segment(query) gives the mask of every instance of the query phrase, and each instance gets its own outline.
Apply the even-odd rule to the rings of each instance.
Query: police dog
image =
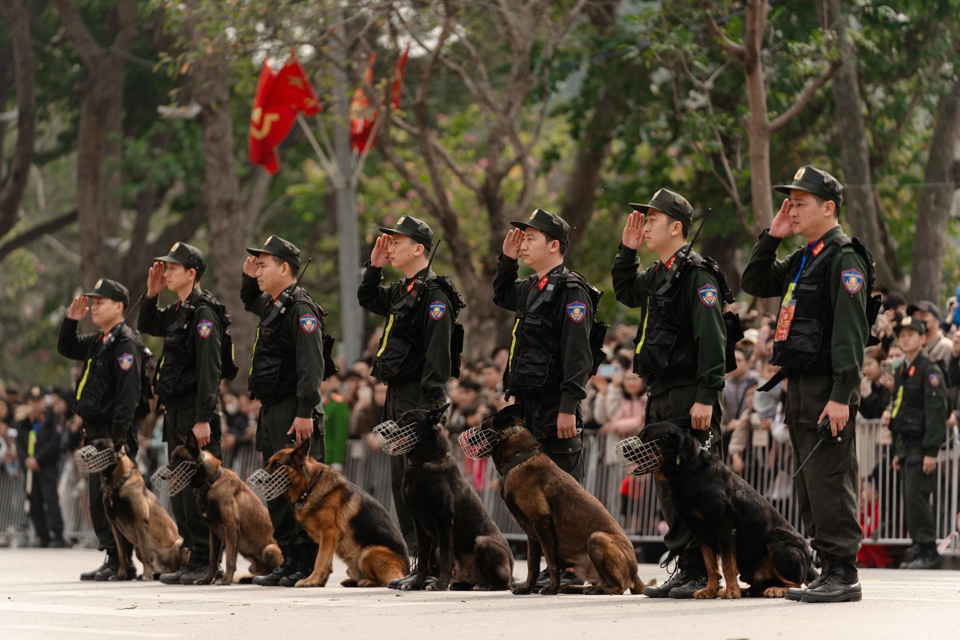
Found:
[[[205,576],[196,580],[193,584],[209,584],[228,585],[233,582],[238,553],[250,561],[250,573],[254,576],[269,573],[282,562],[282,553],[273,536],[273,527],[266,508],[250,487],[232,471],[223,467],[220,460],[210,453],[201,450],[194,433],[190,430],[185,441],[172,451],[168,467],[172,470],[184,463],[197,471],[189,481],[195,493],[199,510],[208,525],[210,538],[209,569]],[[217,577],[221,553],[225,549],[225,571],[222,577]]]
[[[662,422],[649,425],[638,436],[641,443],[655,445],[661,456],[660,469],[655,472],[661,481],[668,483],[679,513],[691,530],[700,546],[708,575],[708,586],[693,595],[699,599],[712,599],[718,596],[725,599],[741,598],[741,591],[737,576],[750,586],[747,596],[783,597],[788,589],[808,582],[817,575],[811,564],[812,552],[806,541],[765,498],[713,454],[703,449],[690,432],[672,423]],[[722,565],[725,588],[719,589],[720,574],[718,556]]]
[[[451,444],[438,425],[450,404],[433,410],[409,410],[396,421],[399,428],[414,427],[416,444],[406,455],[406,465],[401,490],[404,503],[414,520],[418,554],[416,575],[413,580],[400,585],[403,590],[507,590],[512,579],[513,559],[508,543],[484,508],[475,488],[467,483],[451,452]],[[427,580],[428,569],[435,550],[438,551],[440,574],[437,580]]]
[[[646,586],[639,577],[635,550],[623,530],[598,499],[591,495],[571,476],[562,470],[546,455],[540,452],[538,442],[524,426],[518,406],[512,405],[485,419],[476,438],[490,438],[493,445],[491,456],[496,468],[503,476],[499,491],[511,514],[528,536],[528,571],[526,583],[513,589],[513,594],[524,595],[535,591],[540,569],[541,556],[545,556],[550,575],[550,584],[538,590],[542,594],[572,593],[622,595],[627,588],[634,594],[642,594]],[[560,587],[560,578],[564,563],[571,563],[578,578],[590,584]]]
[[[116,455],[116,463],[101,472],[103,501],[106,515],[111,526],[119,554],[119,569],[109,580],[126,580],[136,577],[136,568],[128,561],[132,544],[143,567],[143,579],[157,579],[161,573],[176,572],[189,558],[189,550],[182,547],[183,539],[179,536],[177,527],[173,519],[160,505],[156,495],[148,489],[133,460],[121,453],[125,438],[121,437],[116,440],[98,439],[91,443],[99,452],[109,448]]]
[[[325,586],[331,572],[334,553],[347,564],[348,578],[340,583],[345,587],[383,587],[391,580],[404,577],[409,569],[407,549],[397,525],[391,520],[385,508],[371,496],[349,481],[337,470],[315,460],[309,455],[310,440],[306,439],[298,446],[283,449],[270,458],[264,471],[270,474],[285,472],[290,481],[284,495],[295,505],[295,517],[319,546],[313,571],[308,577],[297,582],[296,587]]]

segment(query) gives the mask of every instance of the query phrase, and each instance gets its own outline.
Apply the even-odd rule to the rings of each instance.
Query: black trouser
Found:
[[[184,539],[183,546],[191,550],[191,563],[207,563],[209,556],[209,528],[198,507],[195,491],[189,486],[171,498],[171,509],[178,528],[179,535]],[[167,444],[169,455],[180,441],[185,441],[187,434],[195,426],[195,398],[179,404],[174,408],[166,407],[164,421],[164,440]],[[210,421],[211,439],[204,449],[218,458],[222,458],[222,435],[219,415]]]
[[[32,488],[29,496],[30,514],[37,535],[41,541],[49,540],[52,533],[52,538],[62,538],[63,528],[63,521],[58,499],[59,465],[49,467],[45,467],[36,472],[32,472]]]
[[[264,405],[260,412],[256,443],[257,450],[262,453],[265,468],[270,457],[279,451],[295,444],[295,439],[288,433],[296,416],[298,401],[295,397],[281,401]],[[267,506],[277,543],[283,552],[285,558],[296,557],[304,559],[315,557],[318,546],[309,536],[297,520],[291,504],[284,494],[268,502]],[[313,419],[314,425],[309,455],[322,463],[325,457],[325,442],[322,415],[316,414]]]
[[[921,545],[936,542],[936,530],[934,514],[931,499],[936,489],[937,471],[927,474],[922,472],[922,453],[917,452],[913,454],[909,453],[901,464],[903,480],[903,499],[906,529],[911,536],[913,543]]]
[[[856,453],[856,417],[859,405],[850,405],[849,420],[840,433],[840,442],[830,437],[813,452],[821,436],[817,434],[818,419],[830,398],[833,383],[832,376],[810,376],[788,378],[785,422],[788,426],[797,467],[810,456],[794,482],[800,512],[806,535],[813,539],[812,547],[821,552],[853,563],[859,549],[862,532],[858,517],[857,502],[859,489],[858,468]]]
[[[406,456],[400,456],[391,456],[390,464],[391,472],[391,490],[399,526],[405,542],[411,551],[417,547],[414,520],[404,504],[402,494],[402,484],[406,463]],[[406,411],[418,408],[418,400],[420,392],[420,379],[418,375],[409,381],[389,383],[387,391],[384,408],[384,421],[391,420],[395,421]]]
[[[560,400],[560,395],[530,394],[517,395],[517,404],[521,407],[525,426],[537,440],[543,452],[562,470],[568,473],[579,483],[583,484],[584,478],[582,429],[583,425],[581,409],[578,404],[575,416],[578,434],[569,438],[558,438],[556,434]]]
[[[648,399],[645,421],[646,426],[657,422],[671,422],[684,418],[689,419],[689,413],[696,400],[697,386],[682,386],[672,388]],[[698,548],[692,533],[678,513],[669,485],[655,477],[654,482],[661,510],[669,528],[664,537],[664,542],[671,553],[677,554],[685,550]],[[702,444],[706,444],[712,433],[711,451],[722,459],[722,442],[720,425],[723,410],[722,397],[719,393],[714,403],[709,431],[691,430],[691,432]]]
[[[111,525],[106,515],[103,503],[102,478],[101,473],[90,473],[88,477],[90,515],[94,530],[98,540],[98,549],[113,554],[117,553],[117,548]]]

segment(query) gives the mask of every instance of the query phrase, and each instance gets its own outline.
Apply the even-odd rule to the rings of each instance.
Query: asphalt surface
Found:
[[[724,639],[890,639],[957,638],[960,630],[960,571],[930,571],[862,570],[860,575],[865,598],[859,603],[823,605],[759,599],[731,601],[685,601],[634,596],[514,596],[508,593],[400,592],[384,589],[349,589],[338,586],[347,574],[338,561],[328,587],[308,589],[235,585],[215,587],[166,586],[156,582],[79,582],[78,574],[101,564],[102,553],[86,550],[0,549],[0,639],[43,638],[207,638],[211,640],[364,639],[372,638],[397,640],[447,637],[458,640],[505,638],[607,638],[614,637]],[[665,581],[667,573],[655,565],[640,565],[641,578]],[[514,574],[525,575],[526,565],[520,561]]]

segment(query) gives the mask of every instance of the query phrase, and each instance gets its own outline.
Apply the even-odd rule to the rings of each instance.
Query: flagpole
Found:
[[[303,116],[302,112],[298,112],[296,117],[297,121],[320,160],[325,169],[330,175],[335,184],[342,179],[339,169],[332,163],[324,152],[311,129]]]

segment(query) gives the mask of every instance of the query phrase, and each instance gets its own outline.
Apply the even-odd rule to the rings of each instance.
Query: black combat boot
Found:
[[[931,570],[941,568],[942,560],[937,549],[935,542],[921,544],[921,550],[918,557],[905,566],[901,565],[901,568],[920,570]]]
[[[191,559],[183,568],[180,576],[180,580],[179,584],[186,585],[194,585],[195,581],[205,577],[208,572],[208,559],[193,561],[193,553]]]
[[[252,579],[253,584],[261,586],[279,586],[281,579],[293,573],[295,569],[295,564],[292,552],[283,553],[283,562],[279,565],[269,574],[257,576]]]
[[[79,579],[82,581],[91,581],[95,580],[97,574],[108,569],[111,562],[111,552],[108,551],[105,556],[103,563],[97,568],[81,574]],[[115,571],[118,567],[118,561],[114,570]],[[112,554],[116,555],[115,550]]]
[[[703,563],[702,554],[696,549],[686,549],[679,554],[676,567],[671,576],[663,585],[647,587],[644,591],[644,595],[654,598],[662,598],[671,597],[681,599],[692,598],[695,591],[705,588],[707,582],[706,571]],[[674,556],[672,554],[662,566],[666,568]],[[674,595],[673,590],[683,588]]]
[[[803,595],[808,588],[814,588],[819,587],[826,578],[829,572],[829,568],[832,558],[828,555],[818,551],[821,565],[820,572],[817,578],[810,582],[809,587],[803,587],[789,588],[784,596],[786,600],[797,602],[801,602]]]
[[[316,556],[319,550],[317,546],[311,546],[303,548],[295,548],[293,552],[294,562],[294,566],[293,571],[280,579],[279,585],[285,587],[294,587],[298,581],[305,579],[312,574],[315,566]]]
[[[922,550],[922,545],[917,543],[911,545],[905,552],[897,568],[904,569],[912,562],[916,560],[920,557]]]
[[[403,585],[413,581],[417,573],[417,553],[415,548],[412,554],[412,559],[410,565],[410,570],[408,574],[402,578],[390,580],[387,585],[388,588],[395,589],[402,589]],[[435,581],[439,578],[440,570],[436,551],[431,559],[425,584],[431,581]]]
[[[115,575],[116,575],[119,569],[119,556],[117,550],[108,550],[108,555],[105,568],[97,572],[94,577],[94,581],[106,581]]]
[[[862,592],[855,563],[855,556],[848,558],[831,557],[826,574],[821,583],[816,586],[812,585],[804,591],[801,601],[805,603],[838,602],[859,602],[862,598]]]

